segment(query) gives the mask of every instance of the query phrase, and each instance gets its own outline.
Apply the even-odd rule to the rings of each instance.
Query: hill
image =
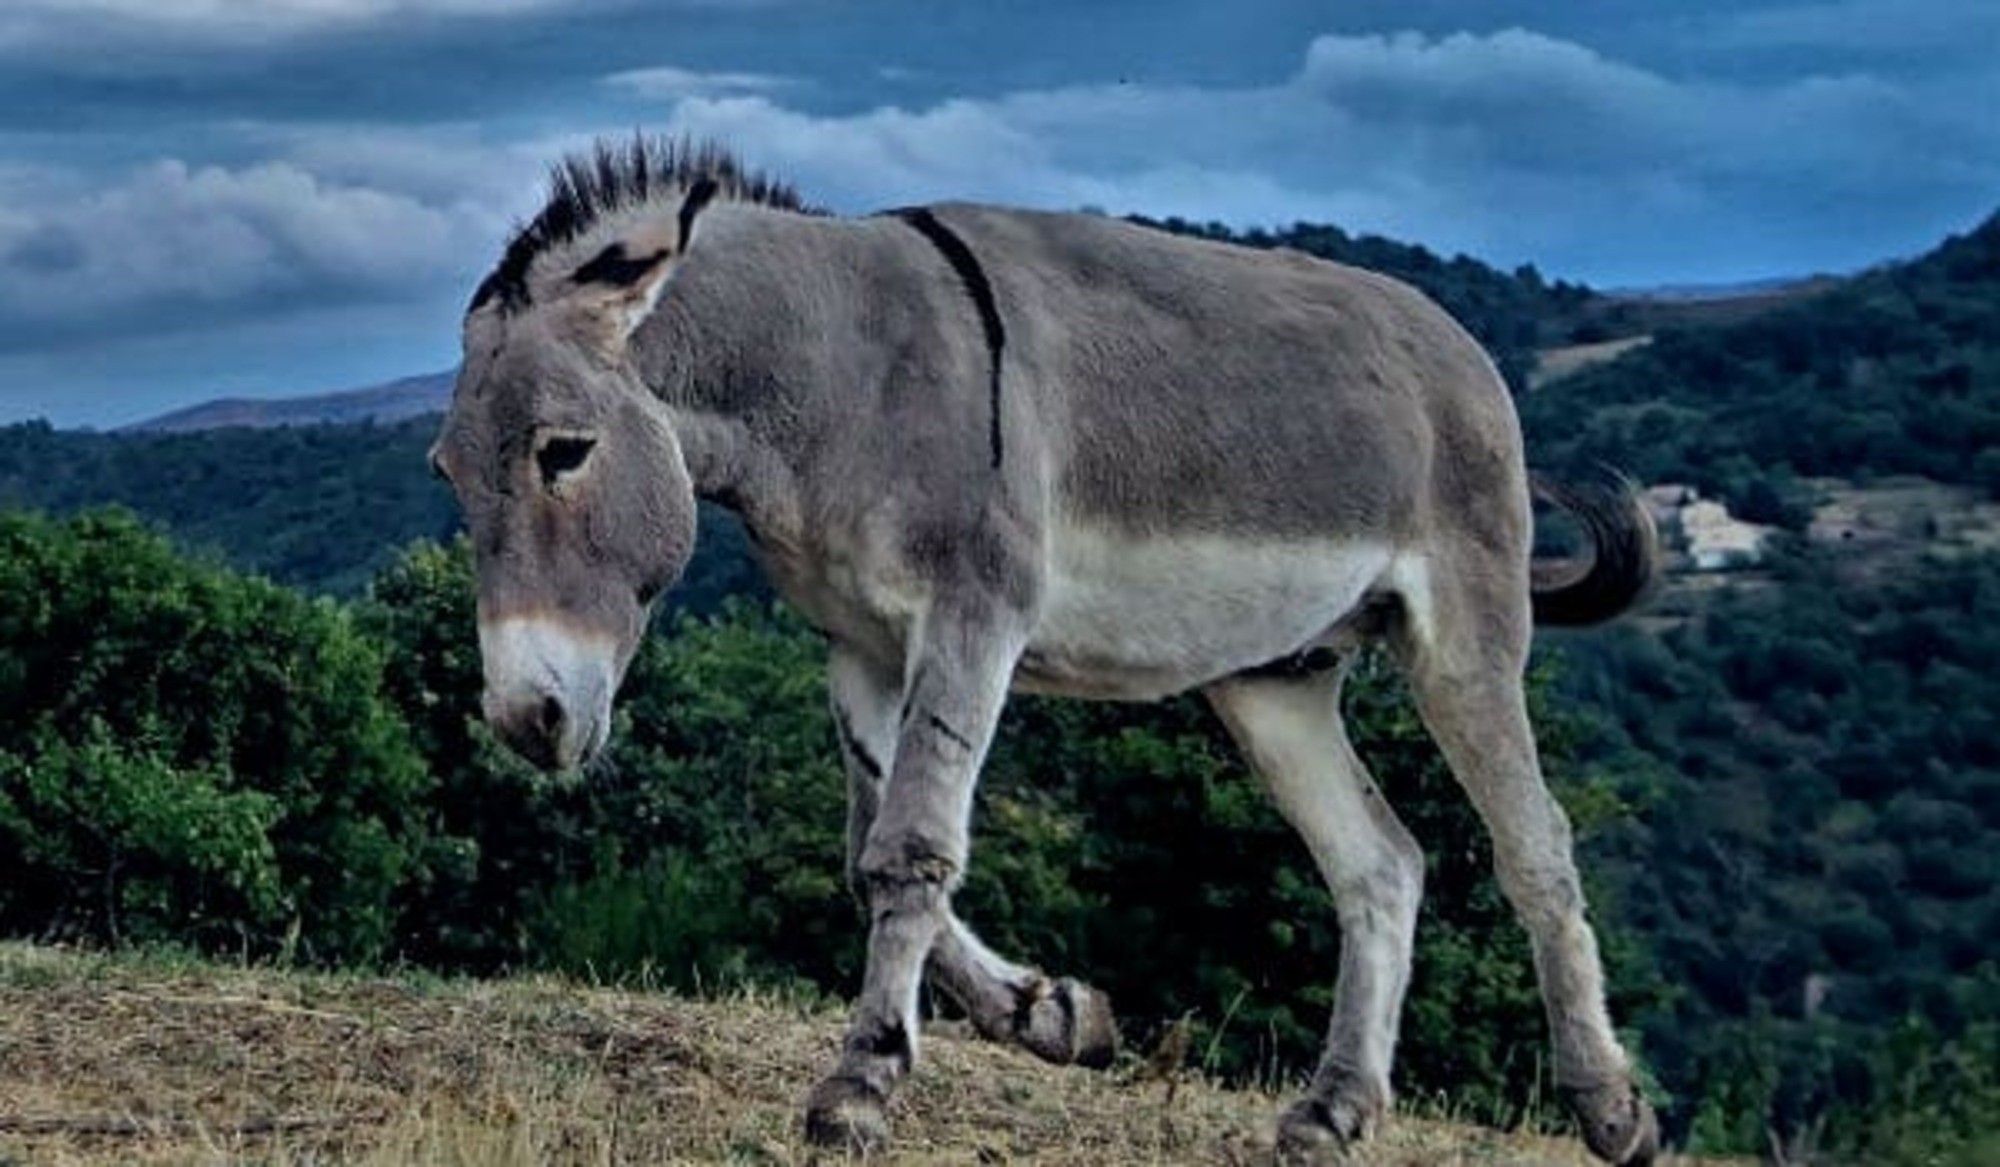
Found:
[[[2000,215],[1921,257],[1800,294],[1749,318],[1661,323],[1649,343],[1540,385],[1520,399],[1531,451],[1551,470],[1573,473],[1606,461],[1649,481],[1692,484],[1742,517],[1778,528],[1763,571],[1708,576],[1708,588],[1672,590],[1672,616],[1586,638],[1560,638],[1562,688],[1603,718],[1590,757],[1642,811],[1621,836],[1602,841],[1599,866],[1622,919],[1651,938],[1665,978],[1687,991],[1644,1023],[1646,1055],[1665,1081],[1714,1083],[1756,1096],[1772,1130],[1807,1134],[1868,1098],[1954,1096],[1933,1074],[2000,1082],[2000,730],[1993,726],[1992,615],[2000,606],[1993,500],[2000,482]]]
[[[0,506],[66,513],[93,506],[120,504],[171,531],[185,545],[301,589],[353,594],[404,545],[417,538],[447,539],[457,528],[456,508],[447,490],[428,476],[423,456],[437,429],[434,421],[418,420],[391,425],[293,426],[112,434],[55,431],[42,422],[0,427]]]
[[[0,427],[0,506],[65,514],[91,507],[119,505],[171,532],[182,545],[302,590],[352,597],[415,539],[450,540],[461,527],[450,492],[430,475],[425,454],[437,431],[436,418],[421,417],[390,425],[306,425],[108,434],[54,430],[40,421]],[[722,510],[701,506],[697,558],[668,599],[668,607],[710,611],[724,594],[764,595],[768,592],[750,561],[740,525]]]
[[[122,433],[178,433],[230,427],[266,428],[331,424],[389,424],[443,411],[448,405],[456,373],[449,371],[403,378],[379,385],[307,396],[259,398],[226,398],[205,402],[124,427]]]
[[[584,986],[552,979],[477,981],[316,975],[157,958],[110,958],[12,944],[0,948],[0,1162],[128,1165],[249,1160],[387,1164],[809,1163],[813,1158],[796,1133],[798,1099],[837,1051],[843,1018],[833,1007],[747,992],[706,1000]],[[1218,1089],[1187,1068],[1145,1073],[1136,1057],[1109,1073],[1054,1068],[955,1032],[933,1032],[924,1065],[894,1107],[899,1163],[1065,1165],[1251,1163],[1268,1154],[1268,1132],[1283,1100],[1272,1094]],[[1386,1167],[1581,1167],[1591,1160],[1572,1142],[1403,1114],[1391,1123],[1368,1162]]]
[[[1650,482],[1688,482],[1725,499],[1747,517],[1802,529],[1809,516],[1795,476],[1916,475],[2000,493],[2000,214],[1914,261],[1876,269],[1809,295],[1782,300],[1770,311],[1721,325],[1678,323],[1651,329],[1654,339],[1609,361],[1542,385],[1522,398],[1523,421],[1537,458],[1551,469],[1575,471],[1606,461]]]

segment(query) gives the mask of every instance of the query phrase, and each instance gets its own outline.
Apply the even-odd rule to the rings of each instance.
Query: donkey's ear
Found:
[[[618,349],[651,314],[676,265],[676,254],[669,245],[646,249],[643,243],[635,255],[633,244],[623,241],[608,245],[572,273],[569,280],[577,287],[577,300],[594,320],[596,332],[608,348]]]
[[[689,186],[676,219],[674,236],[661,229],[609,244],[572,273],[569,281],[578,288],[578,299],[594,319],[598,336],[610,352],[620,351],[633,333],[650,316],[679,262],[693,241],[696,218],[719,190],[714,180],[703,176]]]

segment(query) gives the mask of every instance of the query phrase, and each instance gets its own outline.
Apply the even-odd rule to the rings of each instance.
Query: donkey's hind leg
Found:
[[[1332,893],[1341,933],[1340,962],[1333,1013],[1324,1054],[1307,1094],[1284,1115],[1278,1129],[1282,1159],[1311,1161],[1322,1151],[1366,1137],[1386,1114],[1391,1100],[1389,1078],[1401,1006],[1409,979],[1414,931],[1421,895],[1423,859],[1416,843],[1381,796],[1348,741],[1338,707],[1343,667],[1322,674],[1296,678],[1235,678],[1213,685],[1205,692],[1283,815],[1303,837]]]
[[[989,949],[966,924],[948,910],[927,966],[936,983],[965,1012],[981,1036],[1018,1045],[1046,1061],[1099,1068],[1110,1064],[1117,1050],[1117,1027],[1106,995],[1070,977],[1053,978],[1036,969],[1015,964]],[[878,808],[881,786],[893,762],[901,698],[901,679],[837,646],[829,662],[829,688],[849,784],[848,875],[858,897],[864,893],[856,868]]]
[[[1630,1064],[1610,1025],[1597,942],[1587,920],[1566,814],[1545,785],[1529,720],[1523,687],[1530,623],[1524,591],[1504,585],[1514,575],[1498,568],[1441,573],[1405,628],[1400,648],[1418,710],[1458,781],[1464,787],[1490,833],[1500,887],[1528,933],[1553,1038],[1557,1085],[1580,1123],[1587,1145],[1599,1158],[1621,1165],[1650,1164],[1657,1153],[1658,1135],[1654,1114],[1634,1085]]]

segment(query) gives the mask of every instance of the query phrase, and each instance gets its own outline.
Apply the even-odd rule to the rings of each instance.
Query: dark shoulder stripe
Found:
[[[1003,460],[1003,441],[1001,411],[1002,363],[1005,342],[1005,329],[990,282],[977,258],[961,237],[944,224],[927,208],[917,207],[892,212],[914,228],[935,246],[956,273],[974,304],[981,320],[990,361],[989,380],[990,414],[989,435],[993,467],[998,468]]]

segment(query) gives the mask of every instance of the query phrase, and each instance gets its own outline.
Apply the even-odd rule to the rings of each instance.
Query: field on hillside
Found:
[[[1651,342],[1651,334],[1638,334],[1614,339],[1549,347],[1539,350],[1533,372],[1528,376],[1531,389],[1591,367],[1614,360],[1628,352]]]
[[[112,958],[16,944],[0,945],[0,1164],[348,1163],[424,1165],[670,1163],[798,1164],[813,1160],[795,1133],[795,1105],[838,1046],[840,1015],[827,1007],[743,994],[715,1003],[578,986],[548,979],[485,982],[314,975],[209,965],[176,958]],[[1282,1099],[1145,1071],[1137,1057],[1109,1073],[1050,1068],[984,1042],[940,1031],[926,1043],[926,1066],[893,1105],[898,1162],[953,1164],[1236,1164],[1268,1159],[1268,1128]],[[1384,1165],[1539,1167],[1591,1162],[1573,1142],[1400,1115],[1364,1161]]]

